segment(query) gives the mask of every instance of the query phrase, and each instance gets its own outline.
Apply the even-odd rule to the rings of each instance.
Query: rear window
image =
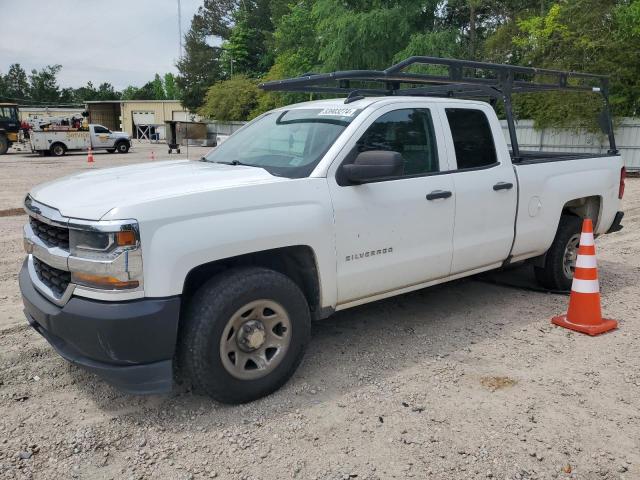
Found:
[[[488,166],[497,163],[497,158],[492,131],[488,119],[483,111],[475,109],[454,109],[448,108],[446,112],[453,139],[458,169],[468,169]]]

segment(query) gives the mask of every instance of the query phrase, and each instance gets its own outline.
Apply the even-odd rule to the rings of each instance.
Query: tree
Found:
[[[60,89],[57,80],[57,75],[63,67],[58,64],[54,65],[49,65],[39,70],[33,69],[29,77],[29,94],[31,101],[42,103],[56,103],[60,101]]]
[[[159,74],[156,73],[151,83],[153,92],[153,99],[158,100],[163,100],[167,98],[165,93],[163,81]]]
[[[103,82],[98,86],[97,94],[98,100],[116,100],[120,99],[121,94],[115,90],[114,86],[107,82]]]
[[[176,76],[172,73],[166,73],[163,80],[164,86],[165,95],[167,99],[174,100],[179,98],[179,93],[178,88],[176,82]]]
[[[399,2],[390,6],[360,10],[346,8],[340,0],[318,0],[312,8],[316,23],[316,33],[319,45],[319,59],[326,70],[353,69],[376,69],[388,67],[395,54],[407,44],[412,32],[411,16],[419,14],[418,2]]]
[[[138,88],[134,86],[128,86],[122,91],[121,98],[123,100],[134,100],[138,91]]]
[[[640,26],[640,8],[637,1],[623,3],[612,0],[575,0],[554,3],[544,15],[534,15],[517,21],[518,30],[512,39],[514,50],[519,51],[522,63],[541,67],[606,74],[611,76],[611,103],[617,115],[634,115],[640,106],[640,37],[638,33]],[[537,127],[551,127],[571,125],[585,127],[595,131],[598,127],[595,120],[602,105],[599,95],[594,95],[594,101],[585,101],[585,94],[552,93],[543,95],[526,95],[516,103],[521,116],[535,119]]]
[[[230,78],[233,74],[241,74],[251,76],[257,76],[260,72],[260,67],[262,63],[263,46],[263,40],[259,31],[249,25],[247,12],[243,8],[235,14],[235,24],[231,30],[229,38],[222,46],[222,53],[221,58],[222,68]]]
[[[196,15],[192,22],[191,28],[185,37],[185,52],[183,58],[176,63],[180,74],[176,81],[180,94],[180,99],[183,106],[190,110],[195,111],[201,106],[208,88],[223,76],[219,62],[221,49],[217,47],[212,47],[207,43],[208,31],[202,24],[204,20]]]
[[[247,77],[238,75],[229,80],[219,82],[210,87],[206,95],[205,102],[197,112],[202,116],[208,118],[225,121],[248,120],[257,103],[258,99],[259,91],[255,82]]]
[[[21,64],[11,64],[7,73],[3,78],[3,87],[0,91],[0,97],[4,97],[7,101],[15,101],[19,102],[28,98],[29,94],[29,85],[26,72],[20,65]]]

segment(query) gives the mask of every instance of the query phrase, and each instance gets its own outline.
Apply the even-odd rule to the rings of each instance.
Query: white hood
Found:
[[[270,175],[266,170],[259,168],[183,160],[148,163],[79,173],[37,186],[31,190],[31,196],[37,201],[59,210],[63,216],[82,219],[98,220],[113,208],[150,201],[155,199],[173,197],[203,191],[209,191],[243,185],[286,181],[286,179]]]

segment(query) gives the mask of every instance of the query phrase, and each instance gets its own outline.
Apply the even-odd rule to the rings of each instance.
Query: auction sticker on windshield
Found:
[[[345,108],[335,107],[333,108],[325,108],[318,113],[319,116],[345,116],[350,117],[354,115],[358,110],[354,108]]]

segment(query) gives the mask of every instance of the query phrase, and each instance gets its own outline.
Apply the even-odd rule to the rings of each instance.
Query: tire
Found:
[[[130,148],[130,144],[127,142],[120,142],[115,145],[115,146],[118,153],[124,154],[128,153],[128,152]]]
[[[559,224],[555,237],[551,246],[546,254],[544,266],[534,268],[536,278],[539,284],[545,288],[553,290],[566,291],[570,289],[573,278],[573,268],[575,268],[575,255],[577,252],[582,223],[582,219],[576,216],[570,215],[562,215]]]
[[[116,149],[107,149],[107,152],[111,154],[115,153],[116,151]]]
[[[7,138],[4,134],[0,134],[0,155],[2,155],[6,154],[9,148],[9,143]]]
[[[52,156],[59,157],[64,156],[66,153],[66,148],[64,144],[58,143],[52,144],[49,150]]]
[[[270,394],[286,383],[300,364],[310,338],[310,316],[308,304],[302,292],[294,282],[284,275],[266,268],[248,267],[229,270],[211,279],[196,292],[186,308],[180,333],[179,362],[182,372],[191,383],[195,391],[201,391],[219,402],[233,404],[249,402]],[[252,329],[260,323],[259,318],[264,319],[264,330]],[[279,347],[267,348],[274,342],[280,342]],[[261,338],[263,343],[253,351],[247,351],[259,344]],[[250,338],[242,335],[247,331],[251,331]],[[255,363],[251,358],[262,359]]]

